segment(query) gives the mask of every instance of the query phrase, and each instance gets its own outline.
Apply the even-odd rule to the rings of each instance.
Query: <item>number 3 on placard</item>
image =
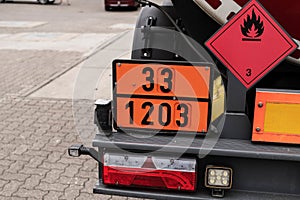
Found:
[[[252,69],[251,68],[247,68],[246,71],[246,76],[248,77],[252,76]]]
[[[147,67],[143,69],[142,73],[148,75],[146,78],[146,81],[150,83],[147,85],[149,86],[145,85],[142,86],[144,90],[148,92],[153,90],[154,88],[154,72],[152,68],[148,67]]]
[[[173,74],[171,70],[167,68],[165,68],[161,71],[161,75],[166,75],[168,76],[164,78],[164,81],[167,85],[167,87],[163,86],[160,86],[160,90],[165,93],[167,93],[171,91],[173,86],[172,87],[172,82]]]
[[[161,86],[160,85],[160,89],[163,93],[167,93],[171,91],[173,87],[173,83],[172,81],[173,77],[173,73],[172,70],[168,69],[169,68],[165,68],[161,71],[160,75],[165,76],[164,81],[165,85]],[[149,92],[153,90],[154,88],[154,73],[153,69],[149,67],[145,67],[142,71],[143,72],[141,73],[146,75],[145,79],[147,83],[148,84],[143,85],[142,87],[145,91]]]
[[[188,106],[185,104],[180,104],[177,106],[177,110],[180,111],[181,111],[180,114],[181,119],[184,119],[182,120],[176,120],[176,122],[177,126],[181,127],[185,127],[188,123],[188,113],[189,115]]]

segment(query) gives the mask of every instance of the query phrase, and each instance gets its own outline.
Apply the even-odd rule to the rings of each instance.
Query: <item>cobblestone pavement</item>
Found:
[[[75,123],[86,133],[95,134],[95,127],[93,124],[93,101],[80,101],[76,103],[77,115],[84,114],[83,120],[74,120],[72,108],[72,99],[66,99],[30,98],[24,95],[50,79],[54,75],[63,71],[71,67],[77,62],[79,62],[82,55],[76,52],[40,51],[16,51],[2,50],[0,52],[1,58],[4,58],[6,54],[8,59],[0,59],[0,64],[1,75],[0,84],[0,179],[0,199],[90,199],[113,200],[123,199],[133,200],[134,198],[94,194],[92,192],[93,187],[97,180],[97,163],[89,157],[71,158],[67,155],[67,149],[70,145],[82,142],[76,130]]]
[[[121,12],[104,12],[104,1],[91,0],[93,1],[71,0],[71,6],[61,5],[63,6],[54,5],[42,6],[35,3],[11,2],[1,5],[0,9],[1,21],[10,25],[17,25],[20,20],[28,23],[41,22],[41,25],[29,27],[10,27],[1,26],[0,31],[0,38],[4,45],[0,45],[0,200],[13,199],[68,199],[133,200],[137,198],[122,197],[107,195],[93,194],[92,189],[97,180],[97,164],[92,158],[85,156],[78,158],[72,158],[67,155],[67,149],[70,145],[83,142],[79,136],[76,128],[81,128],[80,132],[86,135],[90,139],[96,131],[93,122],[93,101],[79,101],[75,108],[80,120],[74,120],[72,99],[31,98],[27,95],[53,80],[63,73],[77,65],[95,47],[99,46],[98,42],[103,42],[100,37],[106,40],[104,33],[111,34],[120,33],[134,26],[139,11]],[[78,44],[60,43],[66,40],[58,39],[52,42],[58,45],[62,45],[61,49],[51,48],[41,41],[36,41],[36,36],[43,40],[49,40],[58,34],[84,34],[85,41],[88,34],[97,34],[98,40],[92,45],[83,43],[83,49],[77,48]],[[40,49],[36,48],[34,42],[39,42]],[[5,40],[8,36],[12,40]],[[24,39],[28,39],[28,44]],[[84,118],[79,117],[83,114]]]
[[[92,189],[97,179],[97,165],[95,161],[89,157],[71,158],[67,155],[66,149],[72,144],[81,142],[76,132],[73,117],[71,100],[41,99],[34,99],[15,97],[6,97],[0,101],[0,144],[1,148],[0,153],[0,199],[102,199],[111,199],[115,200],[122,199],[134,199],[131,198],[106,195],[96,195],[92,194]],[[90,130],[93,131],[92,125]]]
[[[24,95],[32,89],[38,86],[49,79],[56,74],[61,72],[79,62],[82,56],[82,53],[76,52],[72,52],[50,51],[46,50],[42,51],[22,50],[23,51],[9,50],[0,50],[0,69],[0,97],[7,95]]]

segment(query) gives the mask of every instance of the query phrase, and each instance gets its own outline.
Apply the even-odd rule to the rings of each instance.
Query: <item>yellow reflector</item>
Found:
[[[213,88],[214,86],[213,93],[213,97],[211,115],[212,113],[211,121],[214,121],[219,117],[225,112],[225,89],[222,80],[221,75],[214,80]]]
[[[283,143],[300,144],[300,119],[299,115],[300,111],[300,91],[295,91],[287,90],[289,91],[269,90],[261,90],[256,91],[256,103],[254,115],[252,137],[252,141],[273,142],[279,143]]]
[[[300,104],[296,104],[276,103],[266,103],[266,109],[264,127],[264,131],[267,132],[279,133],[294,134],[300,134],[300,116],[299,118],[300,110]]]

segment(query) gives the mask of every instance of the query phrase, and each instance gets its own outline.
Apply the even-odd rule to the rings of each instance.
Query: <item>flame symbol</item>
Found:
[[[249,14],[248,16],[247,14],[247,19],[244,19],[244,26],[241,25],[241,30],[243,35],[249,38],[250,40],[253,39],[257,38],[263,34],[264,30],[264,28],[263,21],[261,21],[260,16],[257,16],[253,8],[252,13],[252,19]]]

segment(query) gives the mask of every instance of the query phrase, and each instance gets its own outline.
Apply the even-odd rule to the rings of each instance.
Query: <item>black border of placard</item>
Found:
[[[211,95],[213,94],[213,90],[214,72],[213,64],[201,62],[183,62],[173,61],[151,60],[137,60],[115,59],[112,64],[112,70],[113,80],[112,78],[113,98],[112,110],[113,118],[112,116],[113,121],[113,125],[114,129],[120,132],[128,131],[133,132],[149,132],[162,133],[160,134],[167,133],[169,134],[182,132],[193,133],[198,133],[202,135],[206,135],[206,132],[190,131],[167,130],[163,130],[144,128],[140,128],[124,127],[118,126],[117,121],[117,97],[125,97],[132,98],[133,95],[135,99],[136,98],[159,99],[169,100],[173,100],[174,96],[163,96],[145,95],[117,94],[116,74],[116,69],[118,64],[151,64],[174,65],[179,65],[183,67],[191,67],[189,66],[198,67],[210,67],[210,75],[209,90],[208,99],[204,98],[182,97],[176,97],[177,100],[193,101],[202,102],[208,102],[207,131],[210,123],[211,115],[211,108],[212,104],[211,99]]]

